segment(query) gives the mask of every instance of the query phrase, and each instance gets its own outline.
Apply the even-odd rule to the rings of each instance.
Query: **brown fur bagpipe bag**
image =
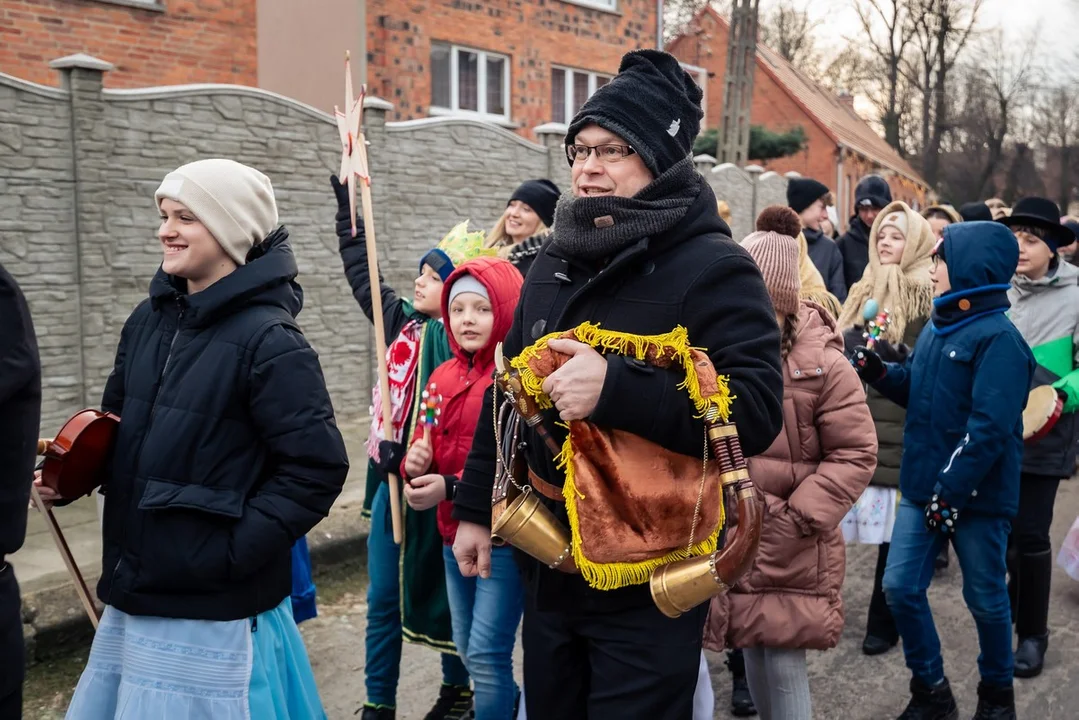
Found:
[[[493,534],[560,570],[580,573],[592,588],[607,590],[650,582],[659,609],[673,617],[732,585],[751,563],[759,540],[760,512],[733,426],[728,421],[732,400],[725,376],[718,375],[707,353],[690,345],[686,329],[679,327],[663,335],[644,336],[613,332],[587,322],[570,331],[544,336],[507,363],[501,358],[495,380],[519,415],[543,437],[566,476],[562,492],[570,527],[567,539],[562,524],[531,494],[534,490],[520,481],[527,473],[520,458],[504,458],[502,446],[516,446],[515,433],[506,434],[499,450],[500,469],[494,493]],[[543,381],[570,358],[547,347],[555,337],[576,340],[607,354],[615,353],[685,374],[677,389],[688,394],[687,411],[705,420],[701,457],[693,457],[672,452],[645,438],[580,419],[568,423],[566,439],[559,448],[543,428],[540,413],[553,405],[542,389]],[[688,583],[709,594],[697,600],[668,585],[674,569],[693,566],[694,578],[704,572],[706,583]],[[716,550],[726,520],[724,494],[732,506],[737,503],[738,528],[727,534],[726,549]],[[518,533],[526,516],[544,532],[527,539]],[[509,505],[511,483],[524,493]],[[497,432],[504,435],[504,423],[499,422]]]

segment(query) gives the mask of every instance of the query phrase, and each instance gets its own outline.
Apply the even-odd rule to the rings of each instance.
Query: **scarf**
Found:
[[[980,318],[994,314],[1006,312],[1011,306],[1006,292],[1012,287],[1008,284],[998,284],[945,294],[933,301],[932,320],[932,331],[939,336],[948,335]]]
[[[929,276],[930,258],[935,242],[931,227],[925,219],[902,202],[897,201],[890,204],[880,212],[872,227],[868,238],[869,262],[861,279],[851,287],[838,320],[838,327],[842,330],[865,324],[863,315],[866,302],[871,299],[876,300],[880,310],[888,310],[890,322],[882,337],[893,344],[904,342],[907,325],[912,321],[930,316],[933,306],[933,290]],[[885,218],[895,212],[905,212],[907,221],[906,243],[899,263],[883,265],[880,260],[876,239]]]
[[[593,261],[610,257],[643,238],[661,234],[673,228],[685,215],[700,193],[706,181],[696,170],[691,157],[687,156],[653,181],[633,197],[628,198],[615,196],[585,197],[562,196],[556,208],[553,241],[568,255],[580,260]]]
[[[798,269],[800,285],[799,297],[816,303],[824,308],[833,319],[838,317],[843,308],[836,297],[828,291],[821,274],[808,256],[808,244],[803,232],[798,234],[797,241],[799,249],[798,258]]]
[[[528,238],[520,243],[504,246],[499,249],[499,256],[507,260],[515,266],[524,260],[534,258],[539,253],[550,234],[549,232],[544,232]]]
[[[387,363],[392,419],[392,438],[387,438],[387,432],[384,425],[383,400],[379,383],[375,383],[372,392],[371,425],[366,447],[369,457],[375,461],[379,459],[378,445],[380,441],[388,439],[401,443],[407,416],[411,408],[416,385],[415,376],[419,361],[420,340],[423,327],[422,321],[413,319],[408,321],[387,349]]]

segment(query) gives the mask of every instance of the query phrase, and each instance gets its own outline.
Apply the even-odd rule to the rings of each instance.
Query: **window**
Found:
[[[609,76],[582,70],[552,67],[551,93],[552,122],[569,124],[588,98],[599,88],[611,81]]]
[[[509,119],[509,64],[507,56],[440,43],[431,43],[431,68],[432,76],[431,105],[433,111],[451,112]]]
[[[617,0],[564,0],[567,2],[573,4],[610,11],[617,11]]]

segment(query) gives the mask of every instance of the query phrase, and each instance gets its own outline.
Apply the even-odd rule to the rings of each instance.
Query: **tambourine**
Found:
[[[1032,444],[1047,436],[1062,415],[1064,401],[1055,388],[1049,385],[1041,385],[1031,390],[1028,396],[1027,404],[1022,416],[1023,424],[1023,439],[1026,444]]]
[[[114,442],[120,418],[113,414],[92,409],[87,409],[77,413],[68,420],[54,439],[45,442],[39,454],[44,456],[42,471],[42,484],[53,490],[66,500],[88,495],[103,483],[106,464]]]

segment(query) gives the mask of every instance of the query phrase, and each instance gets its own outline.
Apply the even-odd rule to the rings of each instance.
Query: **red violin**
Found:
[[[64,499],[73,499],[88,495],[103,483],[106,464],[114,442],[120,418],[113,414],[92,409],[87,409],[77,413],[66,422],[54,440],[39,440],[39,454],[45,457],[42,469],[42,484],[57,492]]]

